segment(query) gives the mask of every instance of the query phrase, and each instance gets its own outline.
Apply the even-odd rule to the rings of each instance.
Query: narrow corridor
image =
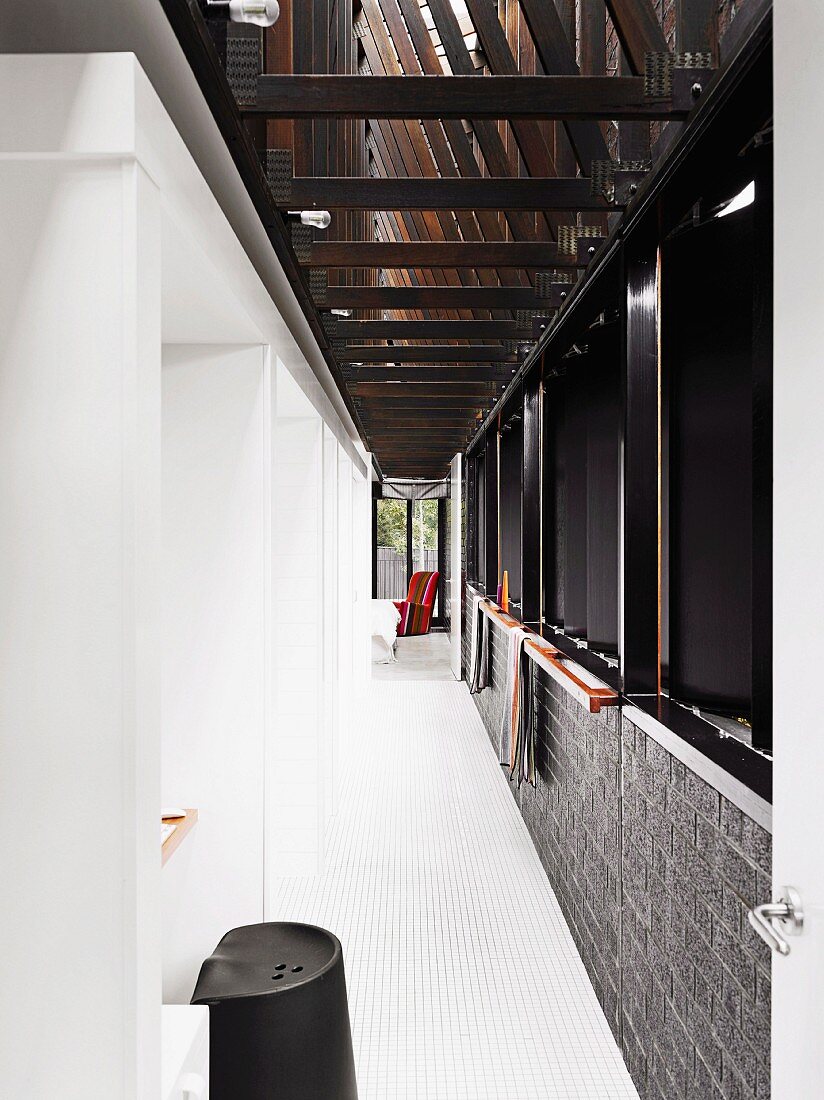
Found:
[[[343,943],[361,1100],[628,1100],[637,1096],[464,682],[373,682],[364,702],[351,771],[344,781],[340,808],[331,825],[326,872],[319,879],[282,879],[274,919],[306,921],[334,929]]]

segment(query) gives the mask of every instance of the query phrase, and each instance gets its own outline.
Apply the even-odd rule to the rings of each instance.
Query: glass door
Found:
[[[444,501],[438,499],[424,500],[378,499],[374,501],[373,526],[373,597],[379,599],[402,600],[406,598],[412,574],[419,571],[442,573],[441,564],[444,521]],[[432,622],[441,625],[440,600],[441,576],[433,609]]]
[[[409,501],[394,499],[380,499],[375,502],[377,511],[375,575],[375,598],[382,599],[403,600],[407,596],[409,577],[408,569],[409,557],[407,512]]]
[[[412,573],[420,571],[439,571],[439,502],[436,498],[428,500],[417,500],[410,502],[412,509]],[[432,618],[434,622],[440,620],[439,600],[436,595]]]

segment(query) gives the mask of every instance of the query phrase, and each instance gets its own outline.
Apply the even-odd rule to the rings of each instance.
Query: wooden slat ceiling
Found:
[[[294,209],[330,209],[331,228],[294,237],[296,258],[328,336],[338,380],[384,475],[440,477],[501,393],[547,319],[561,304],[589,259],[575,243],[579,236],[603,237],[619,204],[591,185],[593,162],[649,157],[650,120],[683,119],[690,104],[644,94],[644,55],[668,50],[651,0],[312,0],[283,0],[281,18],[264,36],[263,69],[255,96],[244,98],[243,118],[258,147],[290,151],[292,173],[274,188],[274,203],[285,217]]]

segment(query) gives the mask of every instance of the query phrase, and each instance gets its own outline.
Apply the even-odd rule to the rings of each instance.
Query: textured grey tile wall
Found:
[[[769,1096],[770,1016],[770,951],[749,926],[745,911],[771,894],[771,836],[624,716],[622,729],[624,772],[623,858],[623,1051],[640,1096],[654,1100],[684,1097],[759,1100]]]
[[[619,735],[617,708],[605,708],[600,715],[591,715],[531,661],[535,702],[534,717],[537,727],[537,786],[512,784],[512,790],[614,1034],[619,1038],[620,856],[619,833],[620,812]],[[473,697],[497,753],[504,703],[504,675],[507,633],[493,621],[490,632],[490,687]]]
[[[533,663],[538,775],[536,786],[511,787],[642,1100],[765,1100],[769,1096],[770,952],[747,924],[746,909],[771,895],[771,836],[621,714],[617,706],[592,716]],[[492,621],[490,687],[473,698],[497,753],[502,710],[506,631]]]
[[[620,960],[619,956],[621,911],[620,786],[620,737],[618,707],[605,708],[597,715],[591,714],[533,662],[536,735],[537,786],[523,784],[514,793],[614,1035],[620,1039]]]

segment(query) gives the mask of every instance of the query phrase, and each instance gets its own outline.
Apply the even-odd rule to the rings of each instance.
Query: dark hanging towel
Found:
[[[535,759],[536,754],[535,727],[533,720],[533,698],[532,663],[524,648],[528,637],[519,639],[518,665],[519,691],[516,741],[513,766],[510,775],[510,779],[517,778],[518,786],[525,778],[532,786],[536,786],[536,776]]]
[[[476,694],[488,686],[489,680],[489,633],[488,616],[481,611],[481,604],[486,601],[482,597],[475,594],[471,611],[470,626],[471,633],[470,644],[470,665],[469,688],[471,694]]]

